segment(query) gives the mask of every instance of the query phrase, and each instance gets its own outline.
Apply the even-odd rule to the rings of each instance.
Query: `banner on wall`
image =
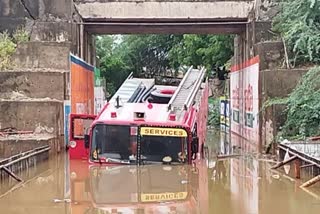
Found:
[[[94,84],[95,72],[94,74],[95,68],[83,60],[71,54],[70,56],[71,72],[70,70],[71,94],[71,113],[82,114],[94,114]],[[75,125],[74,134],[81,136],[84,134],[83,125],[80,120],[79,121],[75,121]]]
[[[94,67],[87,63],[81,59],[73,55],[70,55],[71,63],[71,112],[79,114],[93,114],[94,110]]]
[[[230,108],[229,101],[226,97],[222,96],[221,98],[220,96],[220,125],[221,131],[228,132],[229,132],[230,122]]]
[[[69,117],[71,109],[70,102],[70,100],[65,100],[64,103],[64,132],[65,142],[65,146],[67,146],[69,142]]]
[[[245,138],[254,143],[258,144],[259,138],[259,122],[258,118],[259,108],[259,57],[257,56],[242,64],[233,66],[231,70],[230,81],[230,89],[231,97],[230,101],[231,113],[231,131]]]

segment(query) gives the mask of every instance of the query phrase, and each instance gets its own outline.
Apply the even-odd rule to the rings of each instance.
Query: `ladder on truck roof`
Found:
[[[186,110],[192,105],[194,100],[200,87],[206,71],[204,67],[199,70],[200,69],[195,69],[191,66],[188,70],[171,99],[170,100],[168,104],[168,110],[171,111],[177,111]]]
[[[135,103],[140,102],[143,96],[151,90],[155,83],[154,79],[145,79],[133,78],[133,73],[130,73],[130,74],[110,100],[109,102],[111,103],[116,102],[117,97],[119,97],[122,103]]]

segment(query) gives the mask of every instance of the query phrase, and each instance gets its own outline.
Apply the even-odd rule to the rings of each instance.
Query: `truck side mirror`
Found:
[[[191,146],[191,150],[193,154],[194,154],[198,153],[199,149],[199,138],[198,137],[194,137],[192,140]]]
[[[89,148],[90,136],[86,134],[85,136],[84,134],[84,144],[86,149],[88,149]]]

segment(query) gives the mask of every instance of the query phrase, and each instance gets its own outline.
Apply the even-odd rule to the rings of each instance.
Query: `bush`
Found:
[[[220,103],[219,99],[217,99],[209,98],[209,110],[208,125],[210,126],[219,127],[220,123]]]
[[[26,42],[29,41],[29,33],[22,27],[18,27],[20,28],[17,28],[13,35],[14,42],[17,44],[22,42]]]
[[[286,122],[283,128],[283,135],[291,137],[298,137],[298,138],[311,136],[320,135],[320,67],[315,67],[309,71],[305,74],[300,82],[295,89],[290,95],[287,101],[287,107],[288,109]]]
[[[16,45],[13,41],[12,39],[7,32],[3,32],[5,33],[0,33],[0,70],[7,69],[11,67],[10,57],[15,51]]]
[[[29,35],[27,31],[22,27],[20,27],[16,29],[16,30],[12,36],[11,38],[7,31],[6,32],[0,33],[0,70],[3,70],[12,68],[13,66],[11,59],[12,54],[14,54],[16,49],[16,44],[29,41]]]

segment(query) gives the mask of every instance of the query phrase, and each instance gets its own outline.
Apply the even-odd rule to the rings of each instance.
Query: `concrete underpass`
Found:
[[[15,67],[11,70],[0,71],[0,129],[11,128],[15,131],[27,131],[33,133],[26,137],[19,135],[8,137],[0,136],[0,160],[44,146],[50,146],[49,161],[34,160],[31,164],[37,166],[32,170],[23,172],[21,168],[28,168],[27,164],[13,168],[25,181],[21,186],[10,180],[0,192],[0,208],[7,207],[7,213],[23,213],[27,210],[34,213],[80,213],[84,211],[94,213],[98,212],[90,197],[91,185],[88,181],[75,183],[80,202],[73,204],[68,202],[70,184],[67,177],[77,180],[76,175],[66,170],[69,166],[64,151],[66,146],[64,105],[70,101],[70,53],[78,57],[93,67],[98,65],[95,47],[95,36],[107,34],[235,34],[232,64],[235,72],[241,73],[247,66],[256,65],[255,70],[259,75],[255,86],[257,91],[257,110],[261,110],[263,102],[270,97],[284,97],[290,93],[306,70],[302,69],[288,70],[284,65],[285,51],[283,41],[275,40],[271,28],[271,21],[274,14],[273,8],[267,9],[269,1],[257,0],[203,0],[196,1],[186,0],[182,1],[172,0],[45,0],[0,0],[0,32],[7,30],[12,33],[17,26],[24,26],[30,34],[30,41],[18,45],[15,53],[12,57]],[[198,176],[191,175],[190,185],[184,180],[195,199],[191,213],[211,213],[215,212],[238,213],[255,213],[286,212],[290,206],[299,213],[317,213],[318,209],[312,203],[318,201],[311,197],[314,193],[296,192],[291,182],[281,174],[279,178],[265,169],[270,168],[271,164],[255,158],[242,157],[214,163],[218,149],[242,147],[247,152],[261,152],[273,141],[279,124],[280,112],[283,107],[265,109],[264,113],[254,117],[258,139],[253,144],[239,137],[251,137],[244,132],[245,121],[240,127],[236,135],[218,137],[213,133],[209,133],[210,154],[208,162],[199,164]],[[239,89],[245,90],[247,74],[241,74],[237,80]],[[204,183],[209,187],[200,193],[200,188],[192,188],[200,183]],[[175,209],[162,204],[164,214]],[[99,169],[100,174],[109,175],[108,169]],[[209,203],[205,209],[199,205],[201,200]],[[90,169],[87,173],[91,180],[95,172]],[[136,195],[132,193],[129,200],[135,200]],[[261,206],[262,199],[266,202],[269,206]],[[126,179],[132,174],[124,173]],[[278,191],[285,186],[287,191]],[[245,110],[240,108],[240,113],[244,114]],[[189,171],[184,168],[177,175],[185,171]],[[240,98],[244,104],[246,98]],[[111,208],[109,213],[117,211]],[[301,203],[308,204],[304,208]],[[10,193],[12,188],[17,190]]]

